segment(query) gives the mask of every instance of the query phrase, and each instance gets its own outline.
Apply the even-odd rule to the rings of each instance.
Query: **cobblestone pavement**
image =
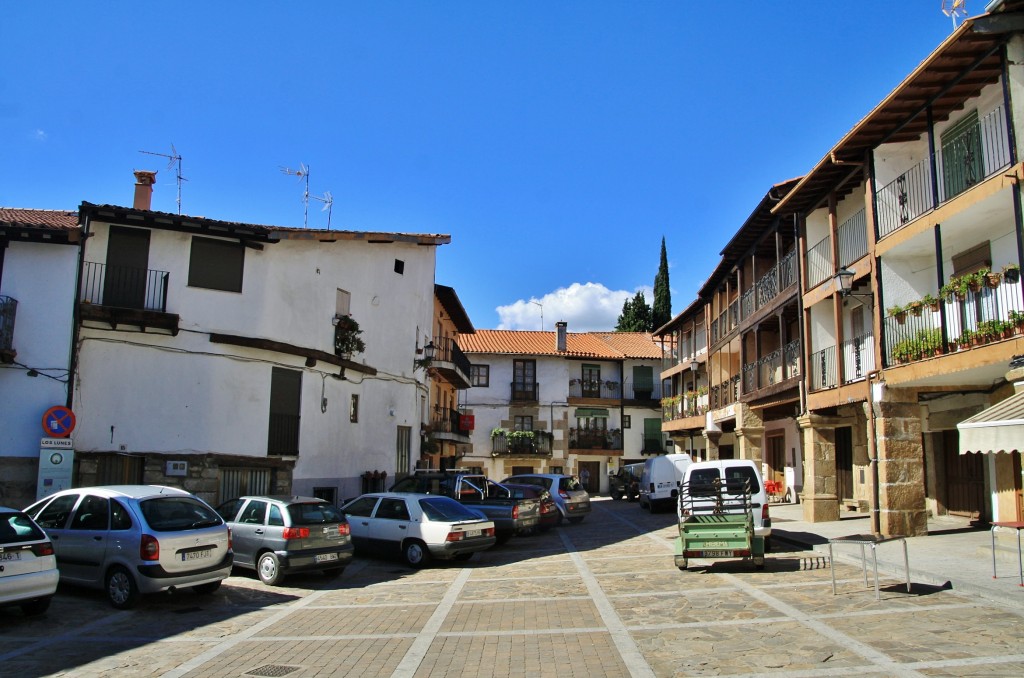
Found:
[[[315,575],[293,576],[282,587],[270,588],[244,573],[231,577],[215,595],[204,597],[188,592],[145,598],[134,611],[113,611],[98,592],[62,587],[46,617],[25,618],[14,608],[0,615],[0,673],[9,676],[291,676],[430,677],[439,676],[744,676],[769,674],[797,676],[1024,676],[1024,609],[917,583],[909,594],[897,578],[883,578],[881,601],[864,584],[860,567],[837,562],[838,595],[832,596],[830,571],[822,558],[801,551],[772,553],[763,572],[743,562],[691,562],[691,571],[680,572],[673,566],[672,541],[676,533],[673,514],[649,515],[631,503],[597,499],[586,522],[511,541],[464,563],[442,563],[417,572],[396,561],[358,558],[340,578],[331,580]]]

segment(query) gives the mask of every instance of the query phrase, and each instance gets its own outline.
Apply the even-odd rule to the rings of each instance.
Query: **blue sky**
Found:
[[[138,152],[170,153],[172,142],[183,159],[182,212],[211,218],[290,226],[303,224],[302,185],[279,169],[308,165],[311,195],[333,194],[332,228],[450,234],[453,242],[438,250],[437,282],[455,287],[476,328],[538,329],[566,319],[571,331],[611,329],[626,297],[652,287],[664,235],[669,256],[673,314],[685,308],[719,259],[717,254],[771,185],[804,173],[953,30],[938,0],[788,0],[777,2],[436,1],[432,2],[2,2],[0,11],[0,206],[74,210],[81,202],[131,204],[134,169],[159,169],[153,209],[176,212],[174,173],[163,159]],[[309,226],[325,228],[327,214],[311,200]],[[984,12],[982,0],[967,0],[970,15]]]

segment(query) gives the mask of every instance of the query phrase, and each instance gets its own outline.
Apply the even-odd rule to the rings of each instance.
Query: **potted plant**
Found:
[[[993,271],[986,269],[982,269],[979,273],[983,274],[983,282],[985,286],[994,289],[998,287],[1002,280],[1002,273]]]
[[[895,305],[888,308],[887,311],[888,315],[895,318],[899,324],[904,324],[906,319],[907,309],[906,307],[899,305]]]
[[[985,283],[986,276],[989,270],[984,268],[972,274],[965,275],[964,278],[966,279],[967,287],[970,292],[976,293],[980,292],[981,288]]]
[[[1024,330],[1024,311],[1010,310],[1008,313],[1008,322],[1015,327],[1018,332]]]
[[[975,334],[971,329],[966,329],[961,332],[958,342],[961,348],[966,349],[973,345],[975,338]]]
[[[912,315],[916,317],[920,317],[925,303],[921,300],[914,300],[907,304],[906,308]]]
[[[1019,282],[1020,278],[1020,266],[1016,263],[1009,263],[1003,267],[1002,274],[1003,272],[1003,278],[1009,283],[1014,284]]]
[[[929,307],[931,311],[935,312],[939,311],[940,304],[940,300],[934,296],[930,294],[925,294],[921,301],[924,305]]]
[[[335,329],[334,352],[338,356],[349,360],[353,354],[365,352],[365,343],[357,336],[362,333],[357,321],[349,315],[339,315],[334,318]]]

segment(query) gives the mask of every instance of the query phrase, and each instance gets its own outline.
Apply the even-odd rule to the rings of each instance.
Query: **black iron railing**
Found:
[[[874,347],[873,336],[870,332],[852,339],[844,341],[842,345],[843,374],[844,384],[865,378],[874,368]]]
[[[538,390],[539,386],[537,382],[527,383],[529,382],[514,382],[510,384],[511,396],[511,400],[516,401],[538,401]]]
[[[435,349],[433,361],[450,362],[467,377],[469,376],[471,371],[471,362],[454,340],[450,337],[435,337],[432,339]]]
[[[436,432],[450,433],[467,436],[471,435],[471,431],[461,427],[462,415],[458,410],[447,408],[441,408],[435,407],[431,419],[431,428]]]
[[[876,208],[879,238],[889,235],[934,208],[1009,165],[1010,157],[1004,110],[1000,106],[951,139],[942,139],[942,149],[935,152],[934,161],[936,172],[932,172],[932,158],[927,156],[876,192]]]
[[[8,296],[0,296],[0,350],[11,350],[13,347],[13,335],[16,316],[16,312],[18,301]]]
[[[110,307],[166,312],[167,295],[169,276],[168,272],[130,267],[114,266],[93,262],[85,262],[80,293],[80,302]]]
[[[837,236],[840,267],[846,267],[865,256],[868,252],[867,239],[867,233],[866,210],[864,208],[841,224],[837,230]]]
[[[552,456],[552,433],[545,431],[514,431],[512,432],[495,434],[491,436],[492,446],[492,456],[507,455],[519,455]]]
[[[807,282],[808,288],[812,288],[824,282],[833,275],[833,270],[831,246],[831,237],[827,236],[807,250]]]
[[[810,359],[810,381],[809,390],[814,391],[833,388],[837,385],[836,374],[836,346],[830,346],[811,354]]]

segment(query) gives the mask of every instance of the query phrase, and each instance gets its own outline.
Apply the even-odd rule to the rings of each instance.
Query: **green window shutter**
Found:
[[[653,391],[653,367],[649,366],[633,366],[634,391]]]

